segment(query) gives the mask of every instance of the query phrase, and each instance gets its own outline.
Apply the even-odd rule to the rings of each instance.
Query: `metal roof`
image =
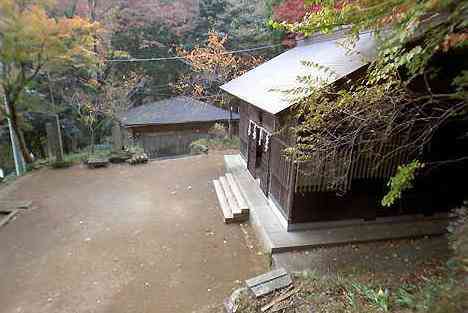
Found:
[[[229,120],[229,111],[217,107],[211,104],[205,103],[189,97],[183,96],[179,96],[135,107],[123,114],[120,119],[123,125],[128,127],[146,125],[179,124],[183,123],[198,122],[223,121]],[[239,114],[232,112],[232,119],[239,120]]]
[[[362,33],[359,39],[352,47],[346,46],[346,39],[340,33],[325,36],[320,36],[303,41],[301,45],[287,51],[255,68],[241,76],[223,85],[221,89],[269,113],[276,114],[291,106],[294,102],[291,97],[284,91],[306,86],[304,82],[299,82],[298,77],[306,76],[330,84],[360,68],[376,57],[376,43],[371,33]],[[314,67],[303,65],[304,60],[320,65],[324,68]],[[328,72],[324,69],[329,69],[332,73]]]

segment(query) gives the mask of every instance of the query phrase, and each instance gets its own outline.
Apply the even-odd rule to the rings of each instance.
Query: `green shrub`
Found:
[[[127,151],[120,151],[116,152],[112,152],[109,156],[109,161],[112,163],[123,163],[131,158],[132,158],[132,153]]]
[[[197,154],[204,154],[208,153],[209,149],[207,144],[202,144],[204,143],[204,139],[200,139],[200,140],[192,142],[189,147],[190,149],[190,154],[196,155]]]
[[[226,137],[221,140],[221,146],[225,149],[239,149],[240,145],[240,141],[239,137],[235,136],[231,138],[227,137]]]
[[[468,277],[468,209],[466,205],[453,211],[453,219],[448,227],[451,247],[453,251],[453,256],[449,261],[447,265],[448,275],[442,278],[437,277],[428,279],[425,285],[415,291],[411,290],[399,291],[398,304],[409,309],[413,312],[434,313],[463,313],[468,312],[468,282],[465,277]]]
[[[216,138],[222,138],[226,137],[228,133],[227,132],[226,128],[223,124],[219,123],[215,123],[213,127],[209,130],[209,134]]]
[[[352,287],[355,291],[355,292],[359,294],[368,301],[371,305],[375,307],[380,311],[389,312],[390,308],[390,295],[388,289],[376,288],[372,288],[366,285],[357,282],[353,282]]]
[[[72,167],[73,163],[72,161],[64,160],[62,161],[54,161],[50,163],[50,166],[55,169],[60,169]]]
[[[82,162],[85,157],[87,156],[88,152],[86,151],[82,151],[78,152],[66,154],[64,157],[64,160],[71,162],[76,163]]]
[[[455,270],[462,276],[468,277],[468,204],[466,201],[463,207],[454,210],[452,218],[455,218],[451,222],[448,228],[451,247],[454,253],[452,264]]]
[[[238,149],[240,146],[240,139],[237,137],[228,138],[230,137],[216,137],[212,138],[202,138],[192,142],[190,145],[191,154],[195,154],[206,153],[210,150]]]

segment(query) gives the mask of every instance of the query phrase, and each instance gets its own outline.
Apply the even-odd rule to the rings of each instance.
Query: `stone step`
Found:
[[[223,213],[225,223],[230,223],[234,222],[234,217],[232,212],[229,206],[226,196],[222,187],[219,181],[220,180],[213,180],[213,184],[218,198],[219,203]]]
[[[233,176],[232,173],[227,173],[226,176],[228,182],[236,200],[239,207],[242,213],[247,214],[249,213],[249,209],[246,201],[240,190],[238,185]]]
[[[226,197],[228,203],[231,211],[234,217],[234,218],[239,217],[242,213],[240,208],[236,200],[233,192],[226,178],[226,177],[223,176],[219,178],[219,181]]]

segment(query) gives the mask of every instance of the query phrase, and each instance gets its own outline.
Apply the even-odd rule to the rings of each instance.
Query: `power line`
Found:
[[[171,57],[144,58],[120,59],[110,59],[106,62],[121,63],[125,62],[129,63],[134,62],[146,62],[157,61],[180,60],[186,60],[186,57],[176,56]],[[324,38],[323,35],[314,36],[297,41],[299,42],[303,42],[320,43],[324,42],[335,41],[339,39],[344,37],[342,33],[338,37],[332,36],[328,36]],[[282,44],[272,44],[274,45],[269,45],[251,48],[229,51],[220,53],[220,55],[234,54],[254,51],[274,48],[277,47],[282,46]],[[371,33],[373,31],[364,31],[359,34],[361,35]]]
[[[151,58],[147,58],[119,59],[110,59],[106,61],[109,62],[113,62],[117,63],[126,62],[141,62],[156,61],[177,60],[186,59],[185,57],[175,56],[173,57],[165,57]],[[244,49],[229,51],[224,52],[220,53],[221,55],[234,54],[254,51],[274,48],[282,45],[280,44],[276,44],[272,45],[262,46],[259,47]]]

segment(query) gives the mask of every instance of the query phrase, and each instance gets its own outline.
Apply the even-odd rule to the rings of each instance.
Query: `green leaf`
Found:
[[[424,167],[424,164],[417,160],[414,160],[408,164],[404,165],[398,167],[397,172],[395,176],[391,177],[387,185],[391,188],[381,201],[382,205],[388,207],[394,204],[398,200],[402,197],[403,191],[407,190],[413,187],[413,182],[415,178],[416,171]]]

